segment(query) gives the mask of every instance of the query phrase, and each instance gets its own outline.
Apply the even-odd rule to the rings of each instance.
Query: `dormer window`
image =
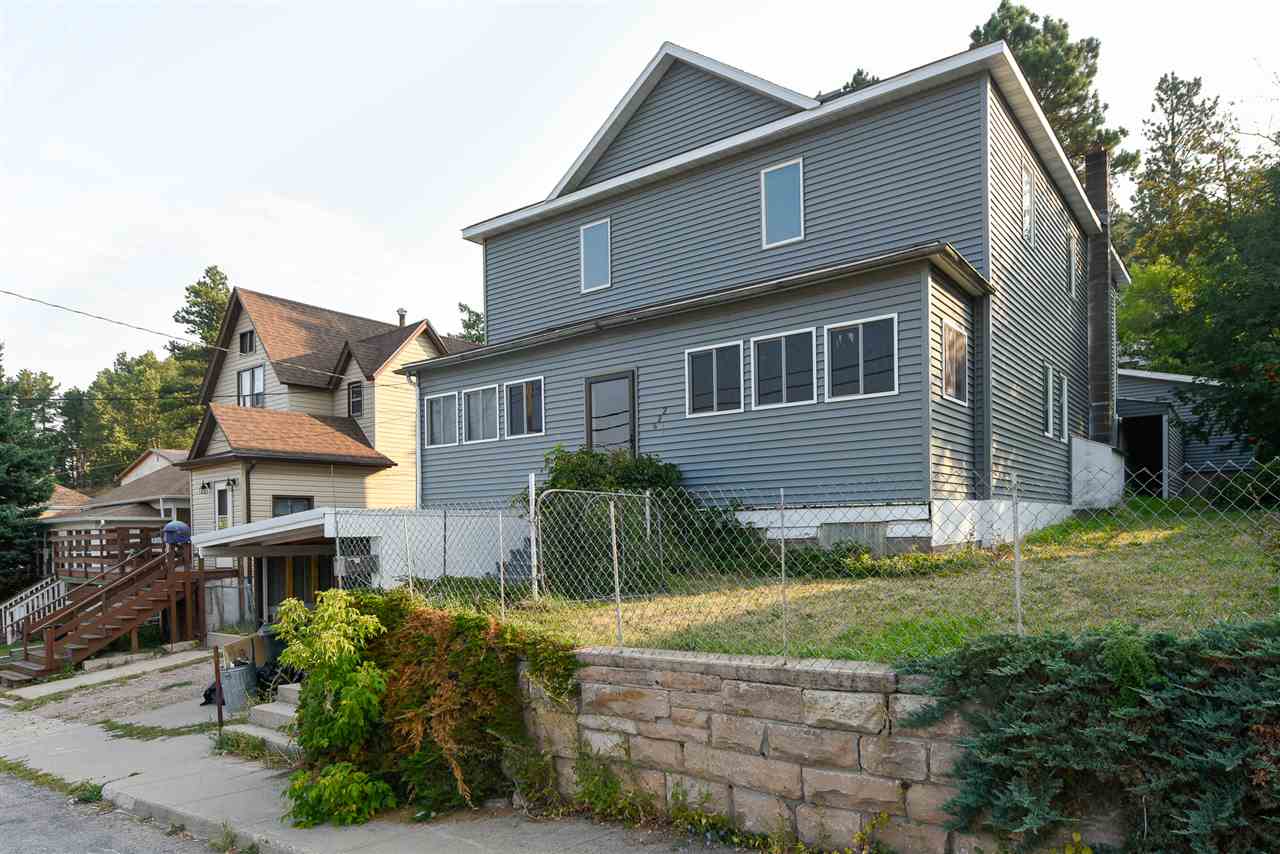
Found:
[[[255,352],[256,348],[256,337],[254,331],[251,329],[239,333],[239,354],[251,354]]]
[[[348,416],[353,418],[362,416],[363,412],[363,384],[360,382],[352,382],[347,385],[348,399]]]
[[[803,160],[799,158],[764,169],[761,174],[762,243],[764,249],[802,240],[804,236]]]
[[[611,224],[609,218],[580,227],[580,288],[583,293],[611,287]]]

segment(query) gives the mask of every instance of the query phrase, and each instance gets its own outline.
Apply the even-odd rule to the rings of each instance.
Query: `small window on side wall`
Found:
[[[815,378],[815,351],[814,330],[810,329],[752,339],[753,408],[758,409],[812,403],[816,401]]]
[[[247,330],[239,333],[239,350],[240,354],[252,354],[256,350],[255,335],[254,330]]]
[[[804,204],[803,159],[796,159],[761,170],[762,245],[765,249],[804,239]]]
[[[1068,395],[1069,385],[1066,376],[1063,376],[1060,381],[1060,421],[1061,439],[1064,444],[1069,441],[1069,410]]]
[[[424,402],[424,435],[427,447],[456,445],[458,441],[457,408],[457,396],[455,392],[427,397]]]
[[[272,496],[272,518],[308,511],[314,509],[314,498],[309,496]]]
[[[350,382],[347,387],[348,393],[348,417],[361,417],[363,413],[363,384],[360,382]]]
[[[1024,241],[1034,246],[1035,242],[1035,191],[1033,174],[1029,165],[1024,162],[1021,171],[1021,194],[1022,234]]]
[[[1069,293],[1072,299],[1076,298],[1079,274],[1079,241],[1074,231],[1070,231],[1068,242],[1068,252],[1069,258],[1068,263]]]
[[[743,411],[742,376],[742,342],[732,342],[724,344],[686,350],[686,416],[691,417]]]
[[[580,227],[580,288],[583,293],[611,287],[611,223],[609,218]]]
[[[1043,421],[1042,426],[1044,435],[1052,438],[1054,434],[1054,393],[1055,385],[1053,368],[1046,363],[1043,367]]]
[[[968,405],[968,335],[956,324],[948,319],[943,321],[943,345],[942,378],[943,396],[953,402]]]
[[[497,413],[498,391],[496,385],[464,391],[463,398],[464,444],[492,441],[498,439],[498,420]]]
[[[830,401],[893,394],[897,392],[897,353],[896,328],[897,314],[880,317],[868,318],[826,327],[826,399]]]
[[[543,377],[536,377],[505,384],[507,426],[506,431],[507,438],[544,435]]]

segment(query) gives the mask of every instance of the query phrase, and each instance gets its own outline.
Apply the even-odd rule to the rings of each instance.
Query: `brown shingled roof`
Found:
[[[357,422],[351,418],[311,415],[307,413],[215,404],[210,404],[209,413],[225,436],[233,456],[266,457],[351,463],[363,465],[388,466],[394,465],[393,461],[373,449]]]
[[[473,349],[483,346],[483,342],[477,342],[469,340],[457,335],[449,334],[445,334],[440,336],[447,349],[447,353],[451,354]]]
[[[161,498],[188,498],[190,493],[190,477],[186,472],[170,464],[140,477],[94,498],[89,502],[88,507],[100,507]],[[185,458],[185,452],[181,455]]]
[[[45,516],[41,521],[49,523],[63,522],[74,519],[85,519],[89,521],[118,519],[140,519],[160,521],[166,520],[155,507],[144,503],[128,503],[103,507],[91,506],[80,507]]]

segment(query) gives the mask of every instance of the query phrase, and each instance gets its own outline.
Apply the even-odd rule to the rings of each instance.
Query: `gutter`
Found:
[[[245,460],[273,461],[307,463],[318,463],[375,468],[391,468],[398,464],[385,457],[380,460],[317,454],[305,455],[260,451],[233,451],[228,453],[224,453],[187,460],[174,466],[186,470],[192,470],[205,466],[225,462]]]
[[[710,293],[620,312],[592,320],[583,321],[499,344],[486,346],[452,355],[410,363],[395,370],[406,375],[429,369],[442,368],[533,348],[611,329],[676,315],[714,306],[788,291],[856,274],[872,272],[914,262],[929,261],[956,281],[963,288],[973,295],[993,294],[993,287],[949,242],[935,241],[851,262],[804,272],[750,285],[733,287]]]

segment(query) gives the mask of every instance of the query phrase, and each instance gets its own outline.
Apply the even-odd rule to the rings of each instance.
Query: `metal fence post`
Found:
[[[1014,549],[1014,583],[1016,622],[1017,633],[1020,637],[1025,635],[1023,616],[1022,589],[1022,534],[1020,520],[1020,501],[1018,475],[1014,474],[1012,480],[1013,543]]]
[[[539,511],[537,505],[535,472],[530,472],[528,479],[528,511],[530,530],[530,569],[532,598],[536,601],[540,599],[538,575],[539,565],[538,545]]]
[[[779,525],[781,533],[780,550],[781,580],[782,624],[783,656],[789,656],[787,581],[786,550],[785,488],[779,488]]]
[[[407,513],[402,513],[402,532],[406,565],[407,579],[407,585],[411,595],[414,591],[414,579],[413,566],[409,541],[409,531],[407,521]]]
[[[442,526],[442,558],[441,577],[447,577],[448,543],[448,513],[447,508],[442,508],[441,514]]]
[[[497,512],[497,520],[499,579],[500,607],[500,617],[505,620],[505,554],[506,554],[503,531],[503,512],[500,508]]]
[[[338,589],[346,588],[345,578],[347,567],[342,555],[342,542],[339,523],[340,511],[333,510],[335,550],[335,578]],[[267,605],[268,600],[267,589],[267,583],[268,575],[265,558],[262,558],[262,596],[263,610],[262,619],[265,624],[268,620]]]
[[[611,498],[609,504],[612,547],[613,577],[616,626],[616,640],[618,646],[624,646],[623,637],[621,604],[619,556],[617,530],[616,502]]]

